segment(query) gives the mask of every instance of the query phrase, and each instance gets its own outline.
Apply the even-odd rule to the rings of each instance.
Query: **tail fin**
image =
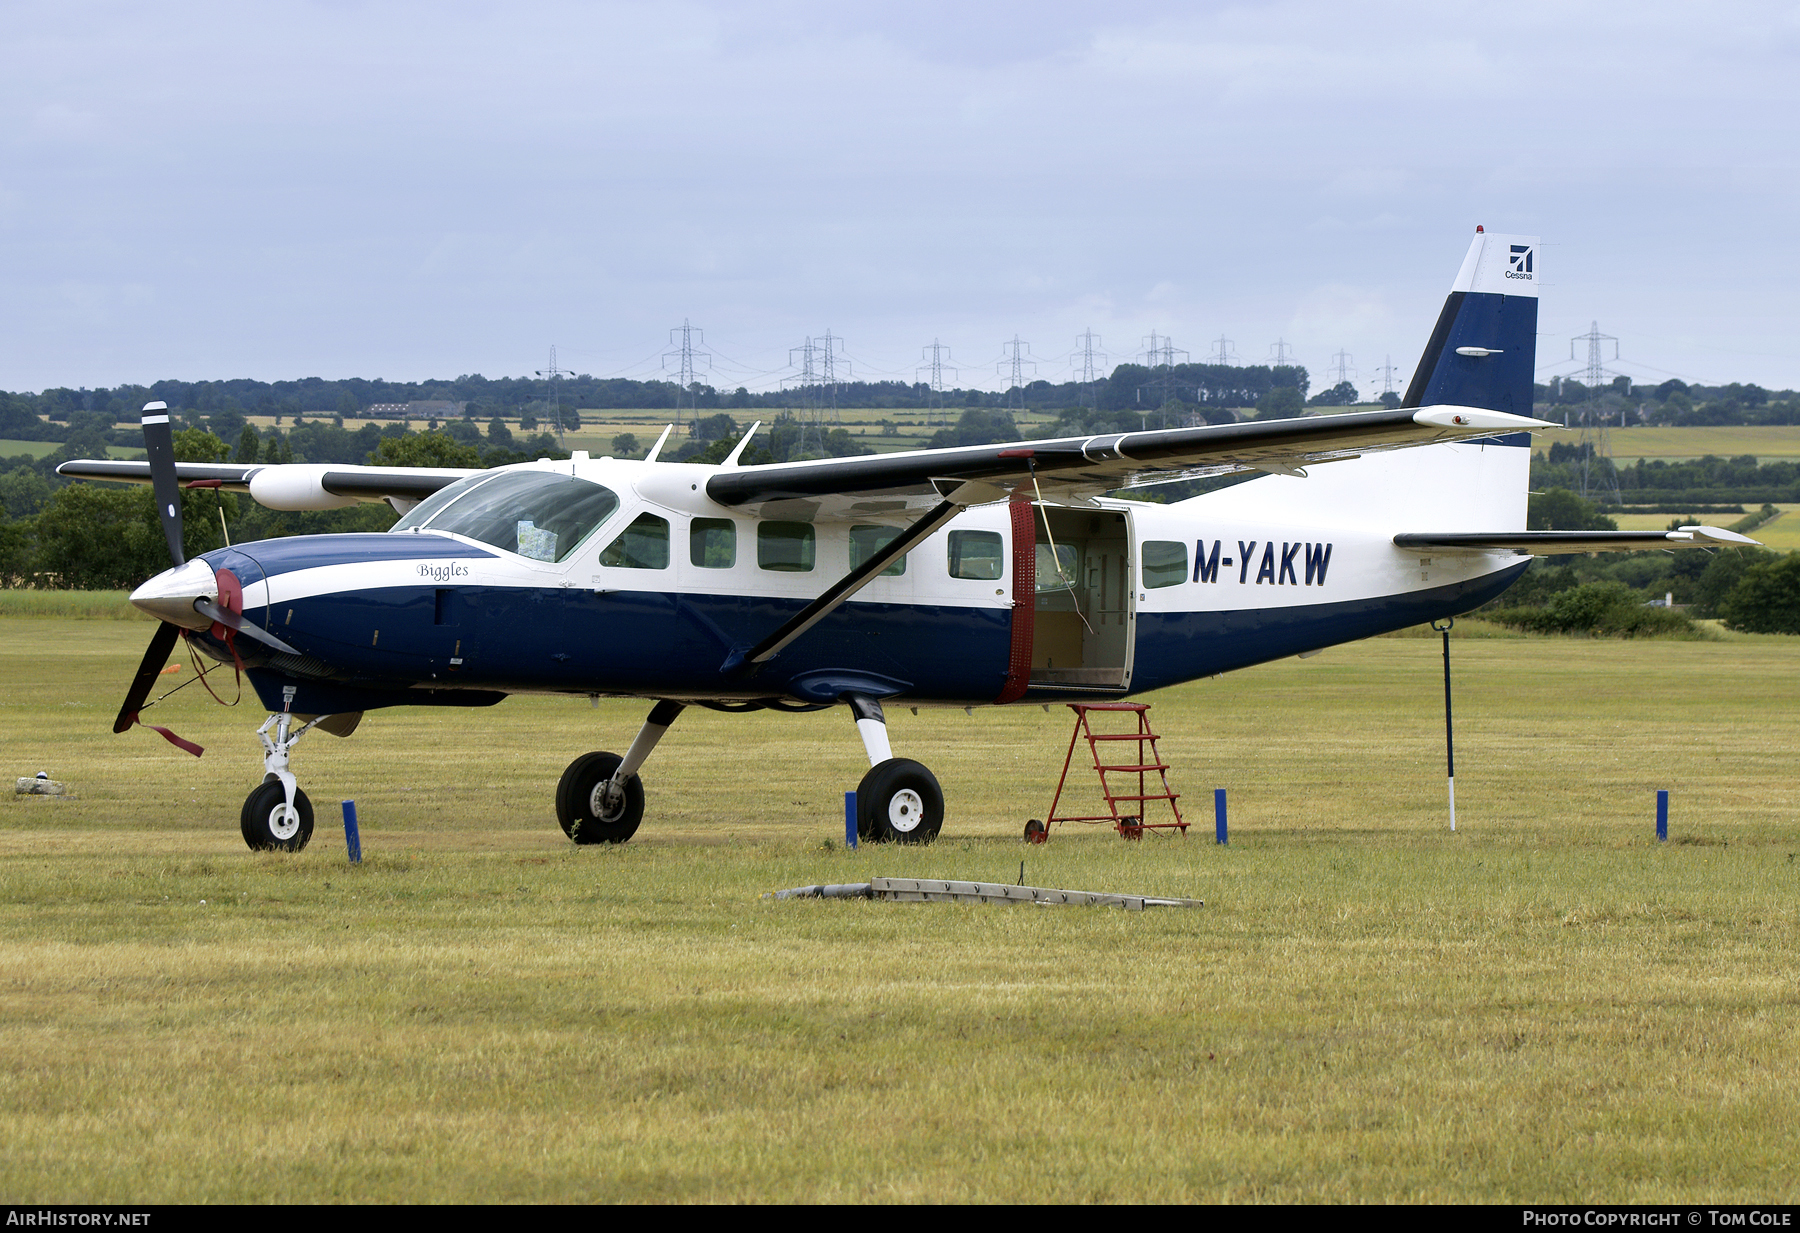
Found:
[[[1538,285],[1541,268],[1538,237],[1485,234],[1479,227],[1401,405],[1406,408],[1449,404],[1507,412],[1524,416],[1532,415]]]
[[[1391,533],[1428,525],[1433,532],[1523,532],[1525,525],[1532,435],[1524,431],[1415,448],[1380,451],[1309,468],[1305,481],[1269,476],[1193,498],[1240,518],[1282,525],[1321,521]],[[1448,297],[1402,406],[1452,405],[1530,415],[1532,410],[1538,277],[1537,238],[1477,233]]]

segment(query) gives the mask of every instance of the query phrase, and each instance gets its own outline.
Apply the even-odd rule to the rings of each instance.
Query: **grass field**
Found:
[[[1800,458],[1800,424],[1714,427],[1638,427],[1612,430],[1608,435],[1614,459],[1621,465],[1635,462],[1639,458],[1673,460],[1694,459],[1710,455],[1726,458],[1754,455],[1763,463]],[[1533,448],[1547,449],[1553,435],[1538,437]]]
[[[1800,505],[1782,504],[1776,506],[1781,515],[1749,532],[1750,536],[1772,550],[1784,552],[1800,551]],[[1678,515],[1664,514],[1611,514],[1619,529],[1629,531],[1665,530]],[[1727,527],[1741,516],[1732,514],[1697,515],[1698,522],[1705,525]]]
[[[8,439],[0,439],[0,459],[24,455],[37,459],[43,458],[60,448],[61,442]],[[142,448],[107,446],[107,457],[125,459],[144,456]]]
[[[878,452],[921,448],[938,429],[955,420],[961,409],[937,410],[856,408],[840,411],[838,426],[844,428],[861,443]],[[676,420],[672,409],[579,409],[582,427],[565,433],[562,444],[566,450],[586,450],[597,457],[613,453],[613,438],[628,432],[637,437],[639,453],[648,449],[665,427]],[[729,412],[745,430],[758,419],[767,427],[779,412],[767,409],[739,410]],[[1025,434],[1033,435],[1058,418],[1053,414],[1031,413],[1018,417]],[[667,448],[671,455],[685,440],[685,427],[692,413],[683,411],[682,427]],[[350,416],[344,426],[354,432],[369,421],[385,427],[395,420],[364,421]],[[249,421],[262,429],[275,426],[273,416],[255,416]],[[883,420],[892,421],[898,429],[894,435],[885,435],[880,425]],[[523,432],[516,420],[508,420],[508,427],[516,434]],[[426,428],[425,420],[413,421],[414,430]],[[531,432],[548,430],[546,422]],[[48,453],[53,444],[37,453]]]
[[[1460,832],[1444,827],[1440,656],[1435,638],[1383,638],[1150,696],[1195,833],[1128,845],[1101,828],[1060,830],[1040,849],[1016,841],[1024,819],[1045,812],[1069,733],[1065,709],[891,713],[894,746],[937,770],[951,803],[943,839],[930,849],[842,848],[841,793],[861,775],[860,746],[843,714],[734,717],[689,711],[647,768],[647,823],[624,848],[576,849],[560,837],[548,800],[574,753],[628,743],[642,705],[516,698],[486,712],[377,712],[348,740],[309,735],[295,765],[320,810],[315,842],[301,855],[249,854],[231,825],[258,771],[253,700],[227,711],[187,688],[154,714],[209,750],[196,762],[144,731],[113,737],[109,723],[146,638],[141,624],[0,616],[0,745],[11,774],[61,777],[75,799],[9,797],[0,813],[0,1190],[11,1202],[680,1200],[1093,1201],[1151,1200],[1793,1202],[1800,1119],[1800,807],[1795,793],[1800,639],[1733,637],[1712,643],[1466,638],[1455,645]],[[763,890],[882,874],[1017,881],[1206,899],[1204,909],[1158,911],[761,900]],[[346,865],[336,801],[358,799],[366,862]],[[1211,842],[1212,787],[1230,790],[1232,845]],[[1653,792],[1672,791],[1672,843],[1653,843]]]

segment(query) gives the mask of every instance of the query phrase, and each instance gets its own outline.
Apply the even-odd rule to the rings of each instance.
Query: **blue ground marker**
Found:
[[[350,863],[360,863],[362,858],[355,805],[353,800],[343,800],[342,804],[347,852]]]
[[[1223,845],[1228,844],[1227,821],[1227,805],[1226,790],[1218,787],[1215,791],[1216,843]]]
[[[857,794],[853,792],[845,792],[845,847],[855,849],[858,845],[857,808]]]
[[[1666,842],[1668,837],[1668,808],[1669,794],[1667,790],[1658,790],[1657,799],[1656,835],[1659,842]]]

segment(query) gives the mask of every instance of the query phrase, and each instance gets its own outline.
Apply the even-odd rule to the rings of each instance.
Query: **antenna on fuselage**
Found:
[[[659,455],[661,450],[675,427],[674,423],[666,426],[662,433],[647,454],[644,461],[649,462],[655,461]]]
[[[724,460],[721,465],[725,467],[735,467],[739,465],[738,460],[760,427],[760,421],[756,421],[737,445]]]

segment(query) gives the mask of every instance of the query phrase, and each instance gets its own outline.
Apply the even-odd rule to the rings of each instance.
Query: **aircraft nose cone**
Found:
[[[165,622],[195,630],[204,630],[212,626],[211,618],[196,612],[194,606],[201,598],[217,602],[218,588],[214,572],[206,562],[195,559],[150,578],[130,595],[130,603]]]

